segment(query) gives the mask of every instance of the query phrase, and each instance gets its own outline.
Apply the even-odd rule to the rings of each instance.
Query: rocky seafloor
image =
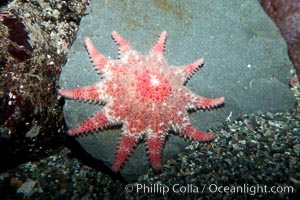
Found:
[[[56,154],[36,162],[28,162],[13,169],[0,174],[0,193],[1,199],[164,199],[182,197],[189,199],[283,199],[299,199],[300,179],[300,103],[299,83],[291,89],[297,98],[295,109],[284,113],[258,113],[254,115],[245,115],[241,119],[232,121],[229,116],[223,126],[213,130],[217,136],[214,141],[207,143],[190,142],[185,151],[180,154],[175,158],[164,163],[161,172],[155,174],[151,168],[147,174],[142,176],[135,182],[127,183],[121,179],[87,166],[82,161],[74,156],[68,148],[63,148]]]

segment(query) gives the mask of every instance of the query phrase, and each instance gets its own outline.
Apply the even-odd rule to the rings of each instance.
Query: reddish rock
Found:
[[[269,16],[275,23],[279,29],[286,41],[288,46],[288,52],[291,60],[296,70],[297,75],[298,77],[298,82],[300,78],[300,0],[259,0],[259,1],[266,12]],[[291,80],[294,81],[294,79]]]

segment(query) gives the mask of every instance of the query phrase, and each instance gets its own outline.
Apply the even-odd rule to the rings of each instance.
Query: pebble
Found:
[[[300,144],[295,144],[293,147],[293,149],[296,155],[298,155],[300,158]]]

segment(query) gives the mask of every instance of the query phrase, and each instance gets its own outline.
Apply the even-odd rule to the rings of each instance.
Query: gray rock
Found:
[[[86,36],[90,37],[97,48],[104,55],[117,58],[117,47],[109,35],[116,29],[131,45],[135,49],[146,54],[162,31],[167,30],[168,38],[165,55],[170,65],[184,65],[202,57],[205,59],[205,67],[200,69],[187,83],[187,87],[199,95],[212,98],[225,96],[225,107],[210,111],[198,111],[189,115],[195,126],[204,131],[211,127],[215,127],[224,122],[231,112],[232,120],[245,114],[260,112],[282,112],[294,107],[294,98],[288,86],[290,76],[289,71],[292,67],[287,54],[286,44],[273,23],[267,17],[257,1],[248,0],[216,1],[195,0],[191,1],[109,1],[99,0],[91,2],[86,16],[82,19],[77,39],[71,48],[67,63],[63,69],[60,80],[60,87],[66,89],[80,87],[100,81],[100,77],[94,70],[84,46],[84,40]],[[113,129],[76,138],[84,149],[95,158],[101,160],[110,167],[114,159],[120,133],[119,129]],[[121,175],[130,182],[148,170],[149,166],[144,144],[140,143],[121,171]],[[101,106],[86,103],[67,100],[64,109],[65,119],[69,127],[73,127],[94,114]],[[185,145],[184,139],[172,134],[166,140],[163,152],[163,162],[182,151]]]

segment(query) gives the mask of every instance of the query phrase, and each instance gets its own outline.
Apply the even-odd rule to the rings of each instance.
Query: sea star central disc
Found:
[[[164,102],[166,98],[167,98],[171,91],[171,86],[169,85],[169,81],[164,78],[164,76],[158,73],[152,72],[148,70],[146,70],[139,73],[136,73],[136,77],[137,83],[136,90],[137,94],[141,97],[142,102],[148,101],[159,102]]]
[[[145,138],[151,164],[155,170],[159,170],[161,167],[160,159],[164,141],[167,134],[172,131],[190,139],[198,141],[208,141],[214,138],[214,133],[205,133],[196,129],[191,123],[187,110],[208,109],[221,105],[224,101],[224,97],[213,99],[202,97],[197,95],[184,86],[187,81],[203,63],[203,59],[199,59],[192,63],[181,67],[169,66],[164,56],[164,46],[167,35],[164,30],[160,36],[157,42],[146,56],[132,49],[127,41],[115,31],[111,34],[113,38],[119,46],[120,59],[112,60],[99,53],[88,37],[85,42],[87,49],[97,71],[104,76],[104,80],[89,86],[70,90],[59,89],[59,94],[70,99],[90,101],[105,105],[102,110],[98,112],[78,126],[69,130],[68,134],[73,136],[122,124],[122,131],[114,163],[112,169],[118,172],[137,144],[140,138]]]

